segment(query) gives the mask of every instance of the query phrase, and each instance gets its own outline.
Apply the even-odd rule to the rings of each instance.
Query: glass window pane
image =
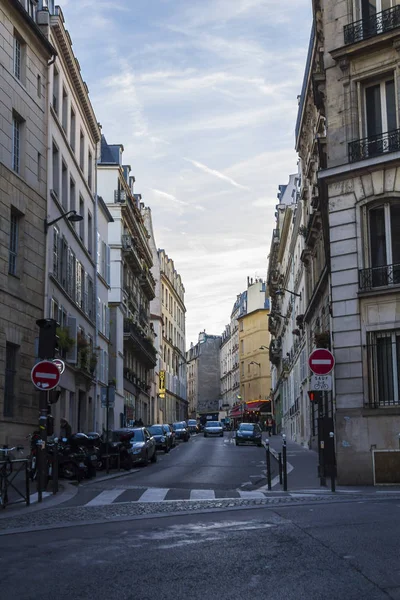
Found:
[[[377,338],[377,365],[378,387],[378,399],[380,405],[390,405],[394,403],[394,379],[393,368],[392,345],[392,337],[391,334],[387,336]]]
[[[387,130],[389,131],[393,130],[397,128],[396,113],[395,91],[394,80],[386,81],[386,100],[387,122]]]
[[[373,86],[367,87],[365,91],[366,105],[367,129],[367,136],[369,137],[383,133],[382,132],[382,120],[381,109],[380,84],[378,84]]]
[[[399,234],[400,230],[400,203],[396,203],[391,205],[390,209],[391,221],[391,233],[392,255],[392,260],[393,264],[400,264],[400,238]]]
[[[384,209],[384,206],[369,210],[370,228],[371,265],[372,268],[387,265],[386,242]]]

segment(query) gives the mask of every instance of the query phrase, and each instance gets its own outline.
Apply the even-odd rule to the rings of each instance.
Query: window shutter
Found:
[[[97,324],[98,330],[102,333],[103,333],[102,316],[101,300],[99,296],[97,299]]]
[[[106,317],[105,330],[105,334],[108,339],[110,336],[110,310],[108,306],[106,306]]]
[[[75,342],[71,350],[67,352],[66,357],[66,361],[70,363],[76,364],[77,360],[77,320],[75,317],[69,316],[67,321],[69,333],[70,337],[75,340]]]
[[[110,286],[110,248],[107,244],[106,247],[106,281]]]
[[[101,236],[99,232],[97,232],[97,272],[101,273]]]
[[[104,353],[104,358],[105,370],[104,381],[107,385],[108,383],[108,369],[109,365],[108,360],[108,354],[105,350]]]

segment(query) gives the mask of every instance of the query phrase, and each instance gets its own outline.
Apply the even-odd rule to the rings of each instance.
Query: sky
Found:
[[[289,174],[297,171],[297,158],[294,149],[294,130],[311,26],[311,0],[114,0],[59,0],[95,112],[108,143],[124,145],[123,163],[131,165],[136,179],[135,192],[141,194],[146,205],[151,207],[156,244],[172,258],[185,287],[186,323],[186,343],[197,342],[199,331],[220,336],[228,322],[236,296],[247,288],[247,277],[266,278],[278,185],[287,183]]]

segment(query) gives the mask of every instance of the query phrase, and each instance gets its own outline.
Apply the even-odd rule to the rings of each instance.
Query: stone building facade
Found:
[[[199,340],[197,344],[192,344],[186,355],[188,374],[188,396],[190,411],[194,418],[212,412],[219,412],[221,406],[220,389],[220,362],[219,358],[220,354],[221,336],[211,335],[201,332],[199,335]]]
[[[186,309],[184,299],[185,289],[181,277],[175,268],[174,262],[163,249],[158,249],[158,256],[160,269],[162,324],[162,363],[165,376],[166,391],[164,402],[164,412],[167,423],[188,419],[187,384],[187,369],[185,353],[186,340],[185,327],[185,319]]]
[[[308,303],[303,314],[311,348],[321,334],[335,355],[334,384],[332,396],[325,399],[327,408],[334,415],[338,480],[344,484],[398,483],[398,469],[391,466],[395,458],[389,451],[398,450],[398,434],[400,430],[400,411],[398,366],[400,321],[397,308],[400,294],[397,273],[400,263],[396,234],[399,223],[400,161],[399,66],[400,12],[396,2],[380,2],[313,0],[314,24],[300,107],[296,139],[302,170],[302,197],[306,217],[306,246],[303,254],[308,292]]]
[[[0,4],[0,120],[0,206],[1,228],[0,239],[1,249],[0,304],[0,442],[12,445],[26,442],[25,437],[37,424],[39,399],[30,379],[30,372],[35,362],[35,339],[37,335],[36,319],[43,318],[46,240],[44,230],[47,201],[47,145],[48,61],[55,60],[56,50],[38,27],[36,4],[9,0]]]
[[[154,420],[155,410],[155,401],[151,396],[152,382],[154,378],[153,370],[157,363],[156,350],[154,346],[154,333],[150,318],[150,301],[154,299],[156,282],[151,272],[153,264],[148,234],[142,213],[141,195],[134,193],[134,179],[130,166],[123,163],[123,146],[119,144],[109,144],[102,135],[101,152],[97,166],[98,190],[113,218],[108,229],[108,241],[110,248],[110,285],[109,298],[110,320],[110,337],[111,341],[109,367],[109,379],[116,384],[115,403],[109,414],[110,427],[127,426],[132,425],[135,419],[142,419],[147,425]]]

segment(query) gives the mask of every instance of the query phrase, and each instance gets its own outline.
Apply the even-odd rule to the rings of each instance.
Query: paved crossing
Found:
[[[237,490],[192,489],[165,488],[147,487],[149,488],[137,487],[130,487],[128,488],[116,488],[102,491],[93,489],[89,489],[85,490],[85,496],[84,506],[104,506],[112,504],[131,502],[142,503],[173,501],[201,501],[225,499],[264,499],[272,494],[270,493],[258,490],[246,491],[237,489]],[[312,496],[316,494],[309,493],[304,495]]]

